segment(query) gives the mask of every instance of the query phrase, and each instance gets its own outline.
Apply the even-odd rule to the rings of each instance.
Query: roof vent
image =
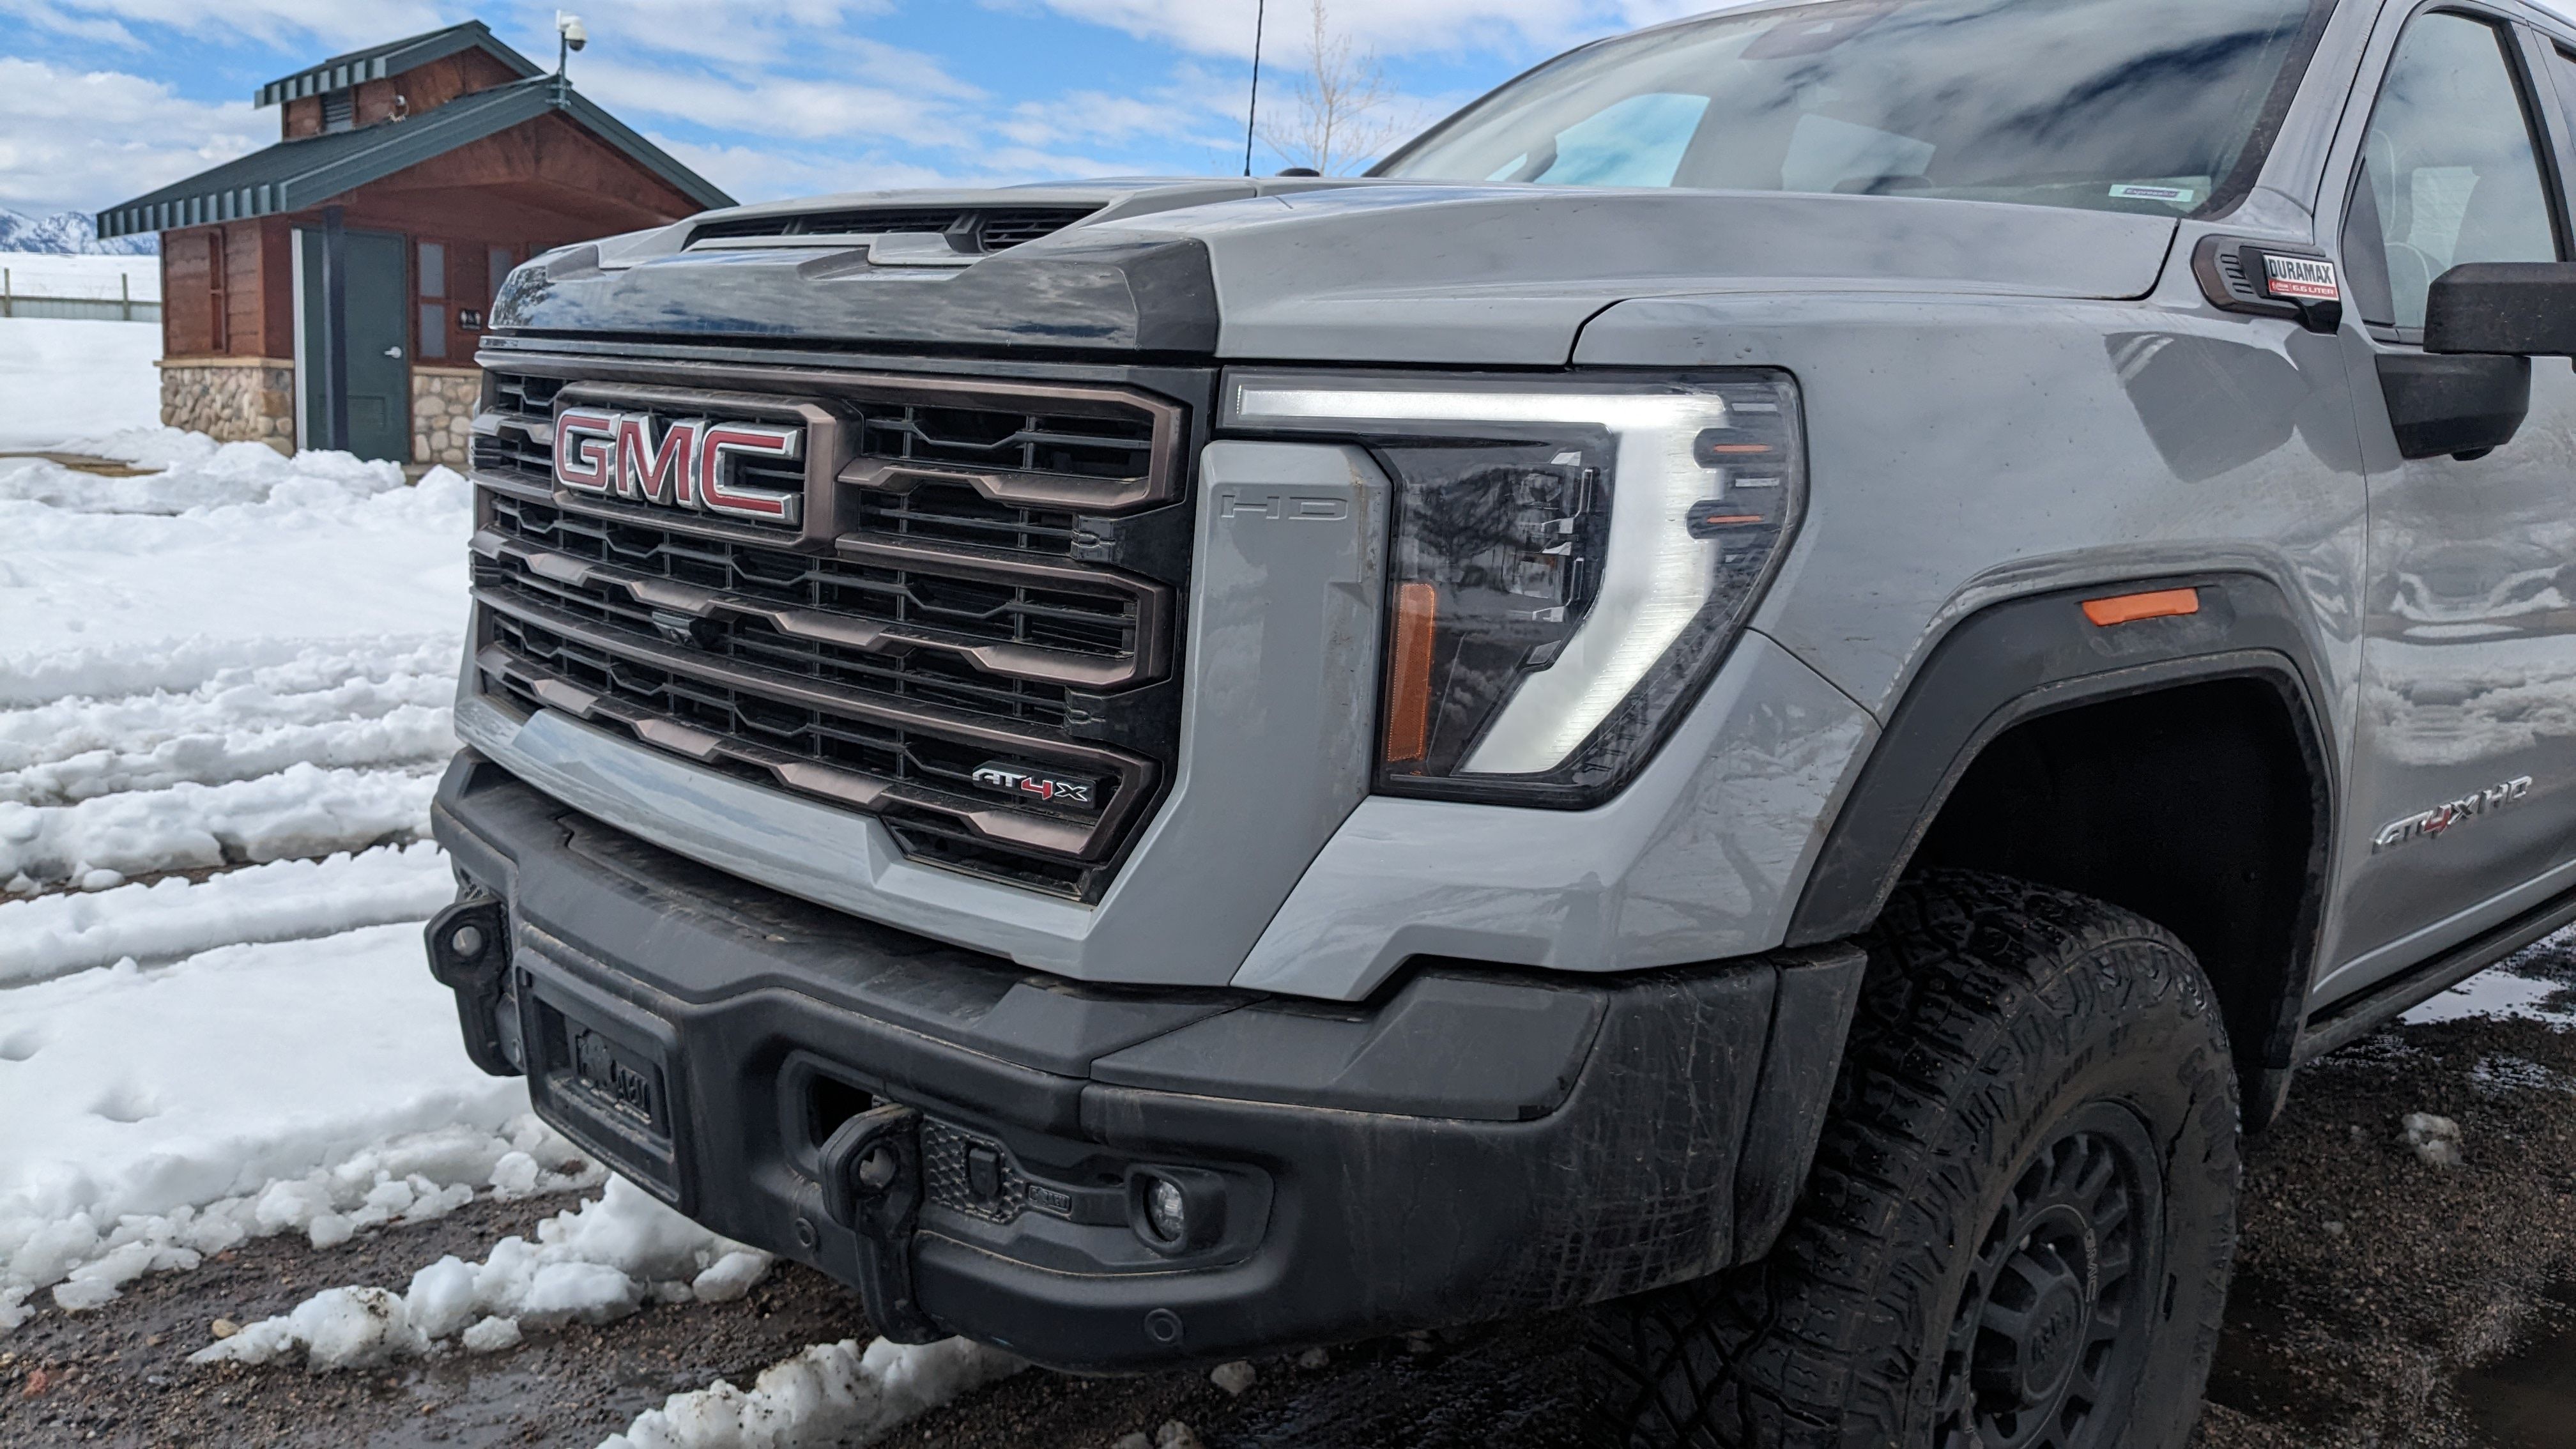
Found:
[[[328,132],[342,132],[354,129],[355,91],[343,89],[329,92],[321,97],[323,131]]]

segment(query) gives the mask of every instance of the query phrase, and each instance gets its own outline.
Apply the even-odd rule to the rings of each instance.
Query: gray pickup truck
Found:
[[[471,640],[437,826],[463,887],[428,939],[476,1062],[526,1079],[549,1121],[684,1214],[855,1285],[874,1329],[903,1342],[961,1333],[1070,1370],[1128,1370],[1579,1307],[1611,1444],[2178,1446],[2195,1420],[2234,1254],[2242,1134],[2280,1112],[2298,1066],[2576,917],[2576,371],[2576,272],[2576,26],[2511,0],[1837,0],[1742,9],[1590,45],[1514,79],[1355,179],[1204,180],[862,195],[740,209],[540,256],[510,276],[481,351]]]

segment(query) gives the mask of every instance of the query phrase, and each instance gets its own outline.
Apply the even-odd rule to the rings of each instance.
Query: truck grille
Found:
[[[1179,482],[1187,410],[1155,395],[1121,389],[846,374],[796,375],[792,392],[712,368],[609,380],[568,371],[491,371],[476,426],[477,529],[472,542],[478,685],[486,697],[521,715],[548,708],[779,791],[879,816],[911,858],[1076,899],[1095,899],[1169,773],[1177,747],[1175,585],[1167,541],[1187,519]],[[802,457],[717,464],[734,486],[801,491],[803,512],[793,520],[746,520],[693,510],[694,489],[656,499],[620,457],[617,487],[586,493],[554,481],[555,421],[572,405],[641,421],[643,448],[703,420],[789,422],[802,429]]]

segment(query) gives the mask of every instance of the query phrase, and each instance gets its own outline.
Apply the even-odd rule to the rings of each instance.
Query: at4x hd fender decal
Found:
[[[2528,796],[2534,784],[2533,777],[2523,776],[2490,787],[2448,803],[2388,824],[2373,839],[2373,853],[2418,840],[2436,838],[2465,821],[2520,802]]]

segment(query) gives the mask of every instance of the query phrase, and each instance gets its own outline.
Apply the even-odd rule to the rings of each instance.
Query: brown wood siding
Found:
[[[552,245],[667,223],[702,209],[677,189],[562,116],[550,113],[418,165],[361,190],[346,201],[353,226],[362,208],[382,226],[406,231],[448,229],[452,234],[507,243],[542,241]]]
[[[388,95],[399,94],[405,99],[409,115],[416,116],[462,96],[521,80],[512,69],[481,49],[470,49],[406,70],[373,85],[386,86]],[[367,109],[366,93],[362,88],[359,115],[361,124],[378,117]],[[391,112],[391,99],[384,101],[385,115]]]
[[[212,292],[210,270],[212,228],[199,227],[163,234],[163,310],[165,355],[173,357],[207,356],[217,350],[211,327]]]
[[[223,226],[226,304],[224,349],[228,355],[250,357],[272,355],[267,351],[263,253],[266,243],[263,225],[257,221],[236,221]]]

